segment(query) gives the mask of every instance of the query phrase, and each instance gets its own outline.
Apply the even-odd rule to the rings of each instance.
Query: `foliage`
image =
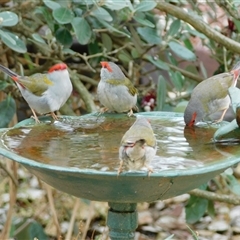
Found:
[[[91,112],[95,110],[92,104],[88,104],[89,101],[94,103],[90,93],[95,92],[99,77],[99,60],[106,59],[112,61],[116,61],[129,71],[125,72],[139,89],[139,104],[140,110],[149,110],[144,104],[146,104],[145,97],[151,91],[155,92],[152,97],[154,102],[150,110],[165,110],[172,111],[179,108],[181,112],[193,88],[202,78],[195,73],[199,73],[207,78],[207,74],[204,63],[198,61],[193,42],[196,38],[214,54],[213,57],[226,69],[235,62],[234,52],[224,48],[203,33],[197,31],[187,23],[171,15],[164,15],[157,10],[161,8],[155,0],[149,0],[135,1],[125,0],[114,2],[110,0],[100,1],[90,0],[86,1],[80,0],[69,1],[52,0],[30,1],[24,3],[20,1],[13,1],[14,7],[3,6],[0,15],[0,35],[2,43],[0,50],[5,54],[2,64],[15,68],[17,72],[22,65],[26,75],[47,70],[54,62],[61,61],[67,62],[77,80],[75,86],[80,79],[84,84],[90,91],[79,92],[80,87],[74,86],[76,92],[80,100],[76,100],[73,114],[77,114],[81,111]],[[229,38],[238,41],[239,24],[238,19],[229,18]],[[209,10],[206,16],[216,21],[216,13],[217,4],[205,4]],[[189,5],[188,14],[197,13],[201,22],[202,4],[198,5]],[[176,4],[180,10],[184,5],[180,2]],[[4,92],[8,93],[13,89],[5,88]],[[235,27],[230,27],[230,21]],[[65,107],[62,112],[68,112]],[[73,108],[67,104],[68,108]],[[199,63],[199,72],[197,67]]]
[[[185,209],[186,215],[186,219],[187,223],[192,224],[198,221],[204,214],[207,209],[208,204],[208,200],[200,197],[195,196],[191,196],[187,204]],[[199,188],[205,190],[207,186],[205,183],[204,185]]]
[[[159,96],[157,102],[156,111],[166,108],[165,100],[169,98],[167,92],[171,89],[178,95],[187,89],[189,85],[186,78],[179,72],[171,71],[169,63],[177,66],[180,61],[187,60],[193,62],[196,58],[193,47],[189,40],[188,26],[178,19],[169,16],[163,25],[159,26],[159,18],[152,10],[157,7],[157,2],[153,0],[149,1],[132,2],[128,0],[119,1],[115,3],[109,0],[97,2],[92,0],[86,1],[77,0],[73,1],[56,1],[44,0],[43,2],[31,1],[25,4],[16,0],[11,10],[6,6],[0,16],[0,33],[3,44],[2,51],[6,51],[6,58],[2,64],[13,66],[19,72],[19,64],[23,65],[26,75],[37,72],[46,71],[50,65],[57,61],[66,61],[71,69],[77,70],[79,81],[82,72],[91,79],[94,79],[94,90],[99,78],[99,72],[99,60],[104,59],[114,61],[118,59],[125,69],[132,66],[129,70],[129,76],[140,89],[144,89],[139,83],[138,76],[142,75],[146,86],[145,90],[140,91],[139,104],[148,90],[155,89],[157,82],[152,76],[151,72],[169,71],[169,77],[161,77],[161,83],[165,90],[159,88]],[[171,100],[167,108],[172,109],[178,103]],[[85,105],[85,111],[90,112],[94,110]],[[83,104],[78,102],[76,106],[83,105],[87,101],[83,98]],[[173,54],[179,57],[178,61]],[[147,63],[152,65],[146,68]],[[10,50],[13,56],[9,56]],[[3,91],[8,92],[9,88]],[[46,64],[41,66],[41,62]]]
[[[123,0],[119,1],[107,0],[100,1],[90,0],[37,0],[21,1],[13,0],[10,5],[0,2],[0,42],[1,64],[5,65],[19,73],[27,75],[45,71],[55,62],[63,61],[68,64],[74,88],[70,101],[60,110],[64,114],[81,114],[94,111],[95,102],[94,97],[99,79],[99,62],[103,59],[116,62],[125,69],[125,73],[132,80],[139,90],[139,107],[141,111],[154,110],[183,111],[192,90],[198,82],[205,78],[209,77],[206,68],[207,62],[199,61],[196,49],[196,42],[212,53],[211,57],[215,59],[219,66],[215,73],[226,71],[236,62],[240,51],[240,46],[235,48],[231,46],[238,46],[240,29],[240,17],[237,10],[237,1],[230,1],[223,4],[219,1],[202,3],[178,1],[165,1],[161,3],[153,0],[141,0],[137,1]],[[15,112],[19,112],[21,101],[14,84],[1,73],[0,78],[0,127],[7,127]],[[194,210],[197,214],[194,219],[187,215],[192,220],[188,222],[196,222],[210,205],[208,201],[194,197],[188,202],[189,215]],[[219,24],[217,15],[219,8],[226,17],[227,24],[223,25]],[[228,184],[237,189],[235,180],[232,176],[227,178]],[[167,10],[161,11],[165,7],[171,9],[176,8],[175,14]],[[197,30],[193,26],[206,26],[202,31]],[[179,17],[183,7],[185,11],[185,18]],[[214,31],[209,30],[210,21]],[[222,43],[219,39],[225,39],[226,45]],[[206,25],[203,19],[210,19]]]
[[[226,125],[221,126],[214,134],[214,141],[217,141],[217,137],[218,138],[221,136],[231,132],[232,131],[239,128],[240,121],[238,120],[239,118],[239,111],[238,111],[240,103],[240,90],[236,87],[230,87],[228,90],[230,98],[231,98],[231,102],[232,108],[236,116],[237,117],[233,119],[232,122],[228,123],[226,123]]]

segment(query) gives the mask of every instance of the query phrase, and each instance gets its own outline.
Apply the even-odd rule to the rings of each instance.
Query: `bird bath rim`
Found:
[[[89,175],[93,175],[116,176],[118,172],[114,171],[105,171],[90,169],[82,169],[74,167],[62,167],[50,164],[47,164],[23,157],[9,150],[1,148],[2,144],[0,141],[0,154],[21,164],[26,165],[37,168],[43,168],[51,170],[64,172],[79,173]],[[151,173],[151,177],[169,177],[186,176],[199,174],[203,174],[209,172],[225,169],[235,164],[240,161],[240,156],[232,156],[222,160],[219,160],[216,165],[213,161],[212,163],[194,168],[184,169],[170,169]],[[138,116],[143,116],[151,118],[183,118],[183,113],[167,112],[156,112],[142,112],[133,115]],[[4,128],[0,129],[0,134],[4,133],[10,129],[25,126],[29,126],[36,123],[33,119],[25,119],[17,124],[11,128]],[[140,171],[134,172],[128,171],[130,172],[122,172],[119,177],[125,176],[132,177],[146,177],[146,172]],[[73,119],[84,118],[96,115],[95,113],[79,116],[61,116],[61,118],[69,118]],[[42,121],[48,121],[52,118],[44,116],[39,118]],[[118,114],[114,114],[116,118]]]

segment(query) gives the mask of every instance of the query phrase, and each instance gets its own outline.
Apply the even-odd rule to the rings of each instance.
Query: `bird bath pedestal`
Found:
[[[59,121],[51,123],[47,117],[39,118],[43,123],[35,125],[32,119],[23,120],[13,128],[0,130],[0,154],[20,163],[35,175],[51,186],[59,190],[78,197],[96,201],[104,201],[109,203],[107,222],[110,231],[109,235],[112,240],[134,239],[134,233],[137,226],[137,216],[136,205],[140,202],[151,202],[170,198],[187,192],[205,183],[224,170],[240,161],[240,152],[236,146],[226,150],[224,147],[214,145],[210,141],[216,129],[204,129],[196,128],[186,130],[183,121],[183,115],[178,113],[158,112],[137,114],[147,117],[150,121],[158,141],[158,149],[157,156],[152,163],[154,171],[149,177],[146,171],[124,171],[117,177],[117,170],[119,165],[118,154],[118,148],[122,137],[136,119],[120,114],[106,114],[99,116],[91,114],[80,117],[62,117]]]

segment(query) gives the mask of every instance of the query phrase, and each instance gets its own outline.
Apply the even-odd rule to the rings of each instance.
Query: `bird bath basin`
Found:
[[[240,161],[240,149],[238,145],[214,144],[211,140],[216,128],[206,127],[185,128],[182,114],[164,112],[138,113],[150,120],[153,130],[156,135],[158,146],[157,156],[152,161],[153,172],[149,177],[146,171],[123,171],[118,177],[117,170],[119,166],[118,153],[119,144],[123,135],[135,121],[135,117],[129,118],[123,114],[106,114],[99,116],[91,114],[80,117],[61,117],[59,121],[52,123],[48,117],[39,118],[43,123],[35,125],[33,119],[27,119],[17,124],[14,128],[0,129],[0,154],[22,164],[31,172],[48,184],[59,190],[81,198],[98,201],[106,201],[110,205],[107,223],[109,227],[111,239],[133,239],[137,223],[136,202],[149,202],[165,199],[179,195],[198,187],[226,169]]]

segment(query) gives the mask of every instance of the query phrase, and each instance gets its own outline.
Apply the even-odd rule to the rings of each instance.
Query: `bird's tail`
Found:
[[[6,67],[0,64],[0,70],[1,70],[8,75],[15,81],[17,81],[18,80],[20,76]]]

